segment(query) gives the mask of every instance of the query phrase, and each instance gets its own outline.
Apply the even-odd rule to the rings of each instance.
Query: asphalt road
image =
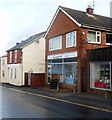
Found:
[[[40,96],[38,96],[31,94],[21,92],[13,90],[8,88],[2,87],[2,91],[0,85],[0,103],[1,107],[0,112],[0,116],[4,118],[110,118],[112,117],[111,113],[103,111],[93,109],[79,106],[68,103],[47,98],[44,98]]]

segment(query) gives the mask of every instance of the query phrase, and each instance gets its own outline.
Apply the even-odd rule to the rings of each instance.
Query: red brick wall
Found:
[[[22,61],[22,51],[21,50],[17,50],[17,62],[15,63],[15,53],[16,52],[12,51],[12,62],[10,63],[10,52],[8,52],[7,63],[10,64],[14,64],[21,63]]]
[[[35,87],[44,86],[45,84],[45,73],[32,73],[31,76],[31,87]]]
[[[86,38],[87,40],[87,29],[85,28],[80,28],[69,18],[64,14],[64,13],[60,12],[59,13],[53,24],[46,37],[46,73],[47,73],[47,55],[49,55],[61,53],[74,51],[78,51],[78,91],[80,92],[82,89],[83,84],[82,81],[85,80],[86,82],[90,80],[87,80],[87,76],[88,76],[87,74],[91,74],[89,73],[88,73],[87,68],[87,54],[86,50],[98,48],[107,47],[106,44],[106,32],[102,31],[101,32],[101,42],[102,40],[101,44],[93,44],[87,43]],[[58,35],[62,35],[62,48],[61,50],[49,51],[49,39]],[[65,36],[67,32],[74,31],[72,30],[76,30],[77,32],[77,43],[76,47],[66,48],[66,36]],[[83,75],[82,71],[84,70],[85,71],[84,73],[85,75]],[[46,78],[47,78],[47,74],[46,74]],[[84,76],[85,78],[81,77]],[[84,33],[84,34],[81,33],[85,32]],[[87,86],[85,87],[90,87],[88,86]]]

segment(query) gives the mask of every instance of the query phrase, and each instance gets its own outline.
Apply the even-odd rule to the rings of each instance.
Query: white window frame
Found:
[[[13,51],[9,52],[10,56],[9,63],[12,63],[12,52]]]
[[[101,44],[101,33],[100,31],[88,30],[87,35],[87,39],[88,43],[92,43]],[[95,34],[95,39],[96,37],[95,41],[97,42],[94,42],[88,39],[88,32],[94,32]],[[99,35],[99,41],[98,43],[97,38]],[[100,34],[98,34],[99,32]]]
[[[62,35],[49,39],[49,51],[52,51],[62,49]],[[59,43],[58,44],[58,42],[59,42]]]
[[[14,61],[16,64],[17,60],[17,50],[15,50],[14,54],[15,52],[15,56]]]
[[[73,31],[66,34],[66,48],[72,47],[76,46],[76,39],[77,35],[76,37],[76,31]],[[71,33],[73,33],[72,35],[71,37]],[[74,40],[75,37],[75,41]],[[69,45],[68,43],[69,41]],[[75,44],[73,43],[75,42]]]

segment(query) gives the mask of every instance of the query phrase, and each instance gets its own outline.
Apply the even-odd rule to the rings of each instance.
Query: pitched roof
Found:
[[[112,30],[112,18],[99,15],[93,14],[93,16],[88,15],[86,12],[73,9],[65,7],[59,6],[50,24],[48,28],[45,36],[47,35],[53,23],[56,18],[56,17],[58,14],[60,10],[65,14],[74,22],[80,27],[85,27],[87,26],[94,27],[102,29],[109,30],[109,31]]]
[[[64,7],[59,6],[67,13],[80,24],[82,25],[93,26],[91,27],[96,27],[104,29],[112,30],[112,18],[99,15],[93,14],[93,16],[89,16],[86,12],[80,11],[77,10]]]
[[[0,58],[7,57],[7,54],[4,55],[0,57]]]
[[[41,33],[34,35],[25,40],[20,43],[19,43],[15,46],[6,51],[7,52],[20,49],[29,44],[41,38],[42,36],[43,38],[46,32],[41,32]]]

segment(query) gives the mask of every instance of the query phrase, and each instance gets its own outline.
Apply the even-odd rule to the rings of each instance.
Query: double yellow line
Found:
[[[19,90],[12,88],[7,88],[21,93],[24,93],[37,96],[50,99],[59,101],[67,103],[76,105],[89,108],[102,111],[108,112],[112,113],[112,111],[110,110],[105,109],[96,107],[83,104],[72,102],[70,101],[57,98],[48,96],[35,93],[28,92],[20,90]]]

